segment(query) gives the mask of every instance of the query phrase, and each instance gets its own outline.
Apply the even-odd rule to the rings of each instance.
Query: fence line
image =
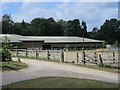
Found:
[[[50,60],[55,60],[61,62],[71,62],[80,63],[84,60],[82,59],[85,58],[86,63],[98,63],[102,61],[100,61],[100,57],[102,58],[103,62],[111,62],[116,63],[114,62],[118,61],[118,52],[114,52],[102,51],[89,50],[85,50],[85,56],[84,58],[82,50],[80,51],[72,51],[56,50],[41,50],[33,49],[35,50],[25,49],[14,49],[12,52],[12,56],[21,57],[31,57],[43,59]]]

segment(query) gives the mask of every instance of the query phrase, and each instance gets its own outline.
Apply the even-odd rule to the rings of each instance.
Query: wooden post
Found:
[[[100,60],[100,64],[102,68],[103,67],[103,63],[101,55],[99,55]]]
[[[115,63],[115,52],[113,52],[113,63]]]
[[[20,58],[18,58],[18,62],[21,62]]]
[[[36,59],[38,56],[38,52],[36,48],[36,57],[35,55]]]
[[[27,49],[25,51],[25,56],[27,57],[28,56]]]
[[[84,66],[86,62],[85,57],[85,51],[83,51],[83,61],[82,61],[84,64]]]
[[[18,48],[16,51],[16,56],[17,58],[19,53],[18,52]]]
[[[97,55],[95,51],[94,56],[94,61],[97,65]]]
[[[47,51],[47,59],[49,62],[50,58],[50,53],[48,49]]]
[[[60,50],[60,62],[64,62],[64,51],[62,50]]]
[[[79,61],[79,57],[78,52],[76,52],[76,57],[78,63]]]

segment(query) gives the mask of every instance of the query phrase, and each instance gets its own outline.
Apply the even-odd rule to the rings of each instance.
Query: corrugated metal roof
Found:
[[[7,34],[8,37],[10,38],[11,42],[15,42],[26,41],[44,41],[44,43],[72,43],[73,42],[74,43],[83,42],[83,37],[68,36],[24,36],[12,34]],[[92,39],[84,38],[84,42],[102,42],[104,41],[96,40]],[[0,38],[6,35],[6,34],[0,34]]]
[[[83,42],[83,38],[81,37],[77,37],[71,36],[72,37],[68,36],[70,37],[65,36],[67,37],[63,36],[59,36],[61,37],[56,36],[52,37],[54,36],[46,36],[48,37],[44,36],[43,37],[41,36],[39,37],[28,37],[33,40],[37,39],[40,40],[44,40],[45,43],[58,43],[63,42],[61,43],[70,42]],[[92,39],[84,38],[84,42],[102,42],[104,41],[96,40]]]
[[[0,34],[0,42],[2,42],[2,40],[6,35],[10,40],[10,42],[20,42],[20,39],[23,38],[21,35],[11,34]]]

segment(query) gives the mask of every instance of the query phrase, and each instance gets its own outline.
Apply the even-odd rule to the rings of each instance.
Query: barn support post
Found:
[[[76,59],[78,63],[79,61],[79,56],[77,51],[76,53]]]
[[[64,62],[64,51],[62,50],[60,50],[60,62]]]
[[[113,52],[113,63],[115,63],[115,52]]]

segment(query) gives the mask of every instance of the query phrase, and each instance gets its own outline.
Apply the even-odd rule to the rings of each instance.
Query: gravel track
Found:
[[[67,77],[82,78],[95,80],[108,82],[117,83],[118,83],[118,74],[116,73],[109,72],[97,70],[88,68],[75,66],[71,65],[67,65],[62,63],[50,62],[37,60],[29,59],[25,59],[21,58],[21,61],[26,63],[27,65],[28,63],[28,67],[24,69],[18,71],[0,72],[0,76],[2,73],[2,77],[0,81],[2,81],[2,84],[0,86],[1,86],[17,82],[30,79],[34,79],[40,77],[54,76],[59,77]],[[12,58],[15,60],[18,58]]]

